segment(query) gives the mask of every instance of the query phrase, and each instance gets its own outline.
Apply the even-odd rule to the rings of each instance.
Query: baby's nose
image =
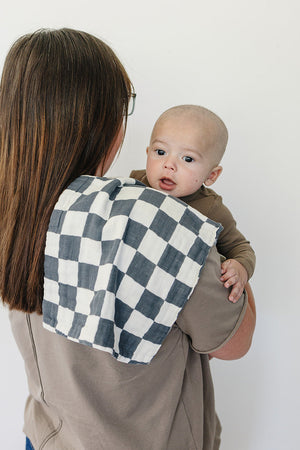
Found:
[[[173,170],[173,172],[176,168],[176,164],[174,160],[175,159],[170,157],[166,159],[164,163],[164,168],[171,170]]]

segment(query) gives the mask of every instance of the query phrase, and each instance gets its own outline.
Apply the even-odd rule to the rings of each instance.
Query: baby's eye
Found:
[[[195,160],[191,157],[189,156],[185,156],[184,155],[183,160],[189,163],[194,161]]]
[[[166,152],[164,150],[160,149],[156,149],[155,151],[157,155],[161,156],[165,155]]]

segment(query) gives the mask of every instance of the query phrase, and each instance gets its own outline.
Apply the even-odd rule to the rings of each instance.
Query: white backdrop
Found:
[[[300,299],[297,278],[299,267],[298,225],[300,220],[299,193],[300,92],[299,31],[300,3],[296,0],[210,0],[153,0],[147,3],[139,0],[90,1],[68,0],[53,0],[44,4],[40,0],[13,1],[1,6],[0,31],[0,66],[13,40],[21,35],[42,27],[56,28],[66,26],[94,33],[112,46],[123,62],[135,86],[137,97],[136,111],[129,120],[127,134],[121,154],[108,174],[127,176],[132,168],[143,168],[145,164],[145,150],[153,122],[163,110],[175,104],[194,103],[210,108],[222,117],[228,127],[230,136],[227,152],[223,160],[224,172],[215,187],[233,213],[242,232],[250,239],[257,254],[257,267],[252,282],[257,304],[257,327],[252,349],[244,359],[232,362],[212,361],[217,407],[223,426],[222,450],[298,450],[300,446],[298,417],[300,408],[299,386],[300,374],[298,356]],[[27,388],[23,365],[10,331],[6,310],[0,307],[0,353],[2,361],[0,375],[0,447],[7,450],[23,450],[22,417]]]

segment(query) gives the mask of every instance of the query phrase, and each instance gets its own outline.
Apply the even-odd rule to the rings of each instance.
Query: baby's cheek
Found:
[[[195,177],[191,179],[190,184],[190,189],[194,191],[194,190],[198,190],[203,183],[201,182],[201,178],[199,177]]]

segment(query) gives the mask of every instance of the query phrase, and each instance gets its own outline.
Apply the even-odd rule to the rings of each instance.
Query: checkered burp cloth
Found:
[[[118,360],[127,363],[149,363],[154,357],[195,287],[205,260],[222,227],[173,197],[146,187],[141,183],[130,178],[114,179],[81,176],[74,181],[61,195],[52,213],[46,240],[44,271],[43,323],[46,329],[64,336],[69,339],[110,353]]]

